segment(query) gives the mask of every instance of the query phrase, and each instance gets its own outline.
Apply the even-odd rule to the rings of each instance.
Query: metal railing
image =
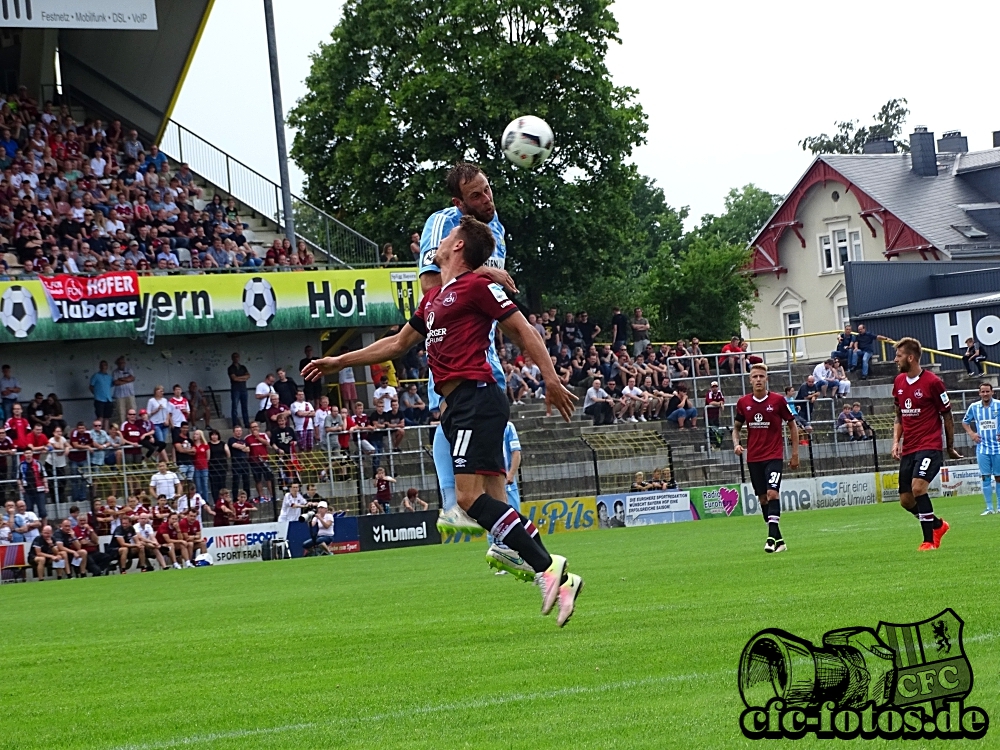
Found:
[[[274,182],[171,119],[165,128],[159,148],[174,161],[188,164],[192,171],[251,209],[283,228],[284,224],[280,185]],[[379,266],[378,245],[304,199],[292,195],[296,234],[312,247],[326,255],[334,263],[348,268]]]

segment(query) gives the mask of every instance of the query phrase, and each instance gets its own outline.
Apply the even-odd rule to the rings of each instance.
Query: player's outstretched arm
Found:
[[[513,294],[518,294],[519,292],[511,276],[504,270],[486,266],[482,266],[474,270],[474,273],[486,276],[493,282],[499,284]],[[426,271],[420,275],[421,293],[426,294],[429,290],[442,286],[442,277],[440,272],[430,271]]]
[[[962,455],[954,448],[954,424],[952,412],[949,410],[942,415],[944,424],[944,429],[946,441],[946,451],[948,456],[954,459],[962,458]]]
[[[501,330],[516,343],[522,344],[522,350],[528,353],[539,367],[546,384],[546,401],[547,407],[555,406],[567,422],[571,419],[577,396],[564,387],[561,383],[539,333],[530,325],[520,311],[516,311],[498,324]]]
[[[347,367],[380,363],[400,357],[424,338],[424,337],[407,322],[397,334],[379,340],[365,348],[339,356],[319,358],[308,363],[301,371],[304,380],[313,382],[318,381],[324,376],[334,374]]]

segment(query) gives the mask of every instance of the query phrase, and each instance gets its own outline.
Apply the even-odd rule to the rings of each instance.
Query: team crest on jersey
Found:
[[[769,405],[766,407],[766,411],[770,412],[774,411],[773,406]]]
[[[919,399],[923,398],[923,394],[922,390],[918,388],[914,392],[914,396]]]
[[[443,298],[442,303],[443,306],[450,306],[457,301],[457,294],[453,291],[451,291]]]
[[[432,311],[427,312],[427,326],[428,330],[433,329],[435,317],[435,313]]]

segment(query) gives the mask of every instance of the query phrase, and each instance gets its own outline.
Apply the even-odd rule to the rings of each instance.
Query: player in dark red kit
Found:
[[[576,397],[561,386],[541,338],[498,284],[475,272],[494,252],[494,239],[489,227],[471,216],[466,216],[439,245],[435,260],[442,273],[442,286],[427,290],[413,317],[398,333],[361,350],[308,363],[302,371],[305,380],[315,380],[349,366],[369,364],[395,359],[425,338],[435,389],[443,398],[441,427],[451,446],[458,506],[498,541],[512,548],[536,571],[535,579],[542,592],[542,614],[548,614],[558,601],[557,625],[563,626],[573,613],[576,597],[582,589],[582,578],[567,572],[566,558],[548,553],[538,536],[532,536],[528,519],[501,499],[505,497],[506,471],[503,442],[509,416],[509,401],[498,384],[485,354],[490,345],[493,322],[541,367],[548,387],[545,402],[556,407],[568,422]]]
[[[927,491],[930,483],[938,473],[943,463],[941,428],[943,423],[947,452],[951,458],[962,458],[954,447],[954,425],[950,402],[944,383],[937,375],[920,367],[922,348],[920,342],[912,338],[903,338],[896,345],[895,361],[900,373],[894,381],[893,393],[896,409],[892,450],[893,457],[900,460],[899,481],[900,504],[920,521],[924,542],[919,546],[918,551],[936,550],[949,526],[943,519],[936,517]]]
[[[768,536],[764,548],[767,553],[784,552],[787,548],[780,531],[780,498],[779,493],[784,461],[783,423],[788,423],[791,448],[790,468],[797,469],[799,464],[799,442],[797,425],[783,395],[768,390],[767,366],[758,362],[750,368],[751,393],[740,398],[736,404],[733,442],[736,455],[742,455],[741,433],[744,423],[748,428],[747,460],[752,485],[768,528]]]

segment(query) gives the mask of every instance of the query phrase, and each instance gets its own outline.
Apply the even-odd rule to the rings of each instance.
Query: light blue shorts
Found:
[[[1000,454],[991,455],[977,452],[977,461],[981,475],[986,476],[1000,477]]]

